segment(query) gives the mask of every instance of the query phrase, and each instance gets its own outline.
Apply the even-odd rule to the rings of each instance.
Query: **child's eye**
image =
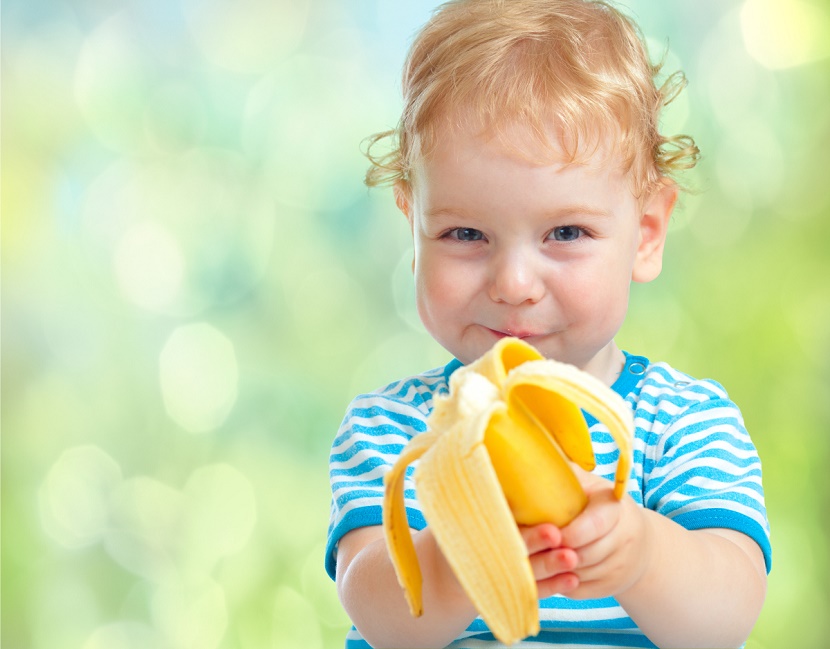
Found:
[[[551,233],[550,237],[557,241],[561,241],[565,242],[574,241],[581,237],[584,233],[582,229],[576,226],[572,226],[563,226],[555,228]]]
[[[477,241],[485,239],[483,233],[479,230],[472,228],[456,228],[447,233],[449,237],[461,241]]]

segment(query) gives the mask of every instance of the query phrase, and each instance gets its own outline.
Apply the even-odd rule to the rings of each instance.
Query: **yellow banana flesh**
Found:
[[[572,366],[544,359],[534,348],[517,338],[504,338],[476,362],[457,370],[451,377],[449,396],[437,398],[425,433],[413,437],[385,478],[383,524],[388,550],[413,616],[422,615],[422,577],[406,515],[403,489],[406,466],[419,459],[414,476],[418,500],[433,535],[464,590],[495,636],[506,645],[539,632],[538,593],[519,526],[550,522],[563,527],[584,508],[588,500],[568,461],[590,471],[595,465],[589,432],[580,408],[589,411],[608,427],[620,450],[615,479],[614,495],[621,499],[632,466],[632,413],[621,397],[597,379]]]
[[[564,455],[557,451],[551,452],[551,440],[522,412],[499,411],[493,414],[484,434],[484,444],[514,518],[519,524],[530,525],[549,522],[562,527],[575,517],[586,505],[587,499]],[[552,493],[556,501],[552,506]]]

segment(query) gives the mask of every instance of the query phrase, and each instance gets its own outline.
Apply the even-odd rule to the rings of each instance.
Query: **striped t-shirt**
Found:
[[[687,529],[726,528],[737,530],[754,539],[763,551],[768,572],[771,564],[771,548],[761,478],[761,463],[743,423],[741,412],[718,383],[710,380],[695,380],[663,363],[650,363],[646,358],[627,354],[625,366],[612,388],[630,404],[635,420],[634,460],[627,491],[636,502],[670,518]],[[435,394],[447,394],[450,374],[461,364],[454,360],[446,366],[393,383],[376,392],[358,396],[351,402],[330,454],[330,478],[333,497],[325,561],[327,573],[334,579],[338,540],[351,529],[382,524],[383,477],[411,437],[425,431]],[[540,601],[541,634],[512,646],[522,648],[561,644],[576,647],[654,647],[614,599],[574,600],[558,595]],[[597,462],[594,473],[612,481],[619,451],[606,427],[586,413]],[[450,648],[501,647],[479,617]],[[410,526],[418,530],[426,526],[412,480],[413,467],[409,467],[405,484],[405,499]],[[369,648],[354,627],[347,636],[346,649]]]

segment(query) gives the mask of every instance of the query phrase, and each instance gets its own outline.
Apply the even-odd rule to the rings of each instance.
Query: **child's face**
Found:
[[[612,341],[626,314],[631,280],[648,281],[659,273],[665,229],[677,191],[659,201],[660,210],[640,206],[630,190],[627,178],[612,165],[595,156],[588,165],[533,164],[506,150],[497,139],[484,139],[471,133],[445,131],[433,153],[414,168],[412,191],[408,201],[399,195],[399,204],[406,212],[412,228],[415,253],[414,269],[419,314],[430,334],[465,365],[486,352],[499,338],[510,335],[524,338],[547,357],[576,365],[605,379],[614,368],[619,372],[619,355]]]

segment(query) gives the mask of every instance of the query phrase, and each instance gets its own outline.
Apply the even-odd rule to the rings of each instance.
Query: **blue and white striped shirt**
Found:
[[[761,477],[761,463],[738,409],[718,383],[710,380],[695,380],[663,363],[650,363],[646,358],[627,354],[624,369],[612,387],[632,406],[635,424],[634,460],[627,491],[636,502],[668,517],[687,529],[726,528],[737,530],[754,539],[762,549],[768,572],[771,564],[771,550]],[[396,382],[376,392],[358,396],[352,401],[330,452],[330,477],[333,496],[325,563],[329,576],[335,577],[337,541],[350,530],[382,523],[383,477],[411,437],[425,431],[435,394],[447,394],[449,377],[461,364],[453,360],[447,366]],[[655,647],[613,598],[578,601],[555,595],[540,601],[541,634],[512,646],[522,648],[559,645],[574,647]],[[613,480],[618,451],[608,429],[587,413],[597,464],[594,473]],[[456,649],[501,646],[479,617],[450,647]],[[410,466],[405,484],[405,499],[410,526],[418,530],[426,526],[416,495]],[[370,647],[354,628],[346,638],[346,649]]]

